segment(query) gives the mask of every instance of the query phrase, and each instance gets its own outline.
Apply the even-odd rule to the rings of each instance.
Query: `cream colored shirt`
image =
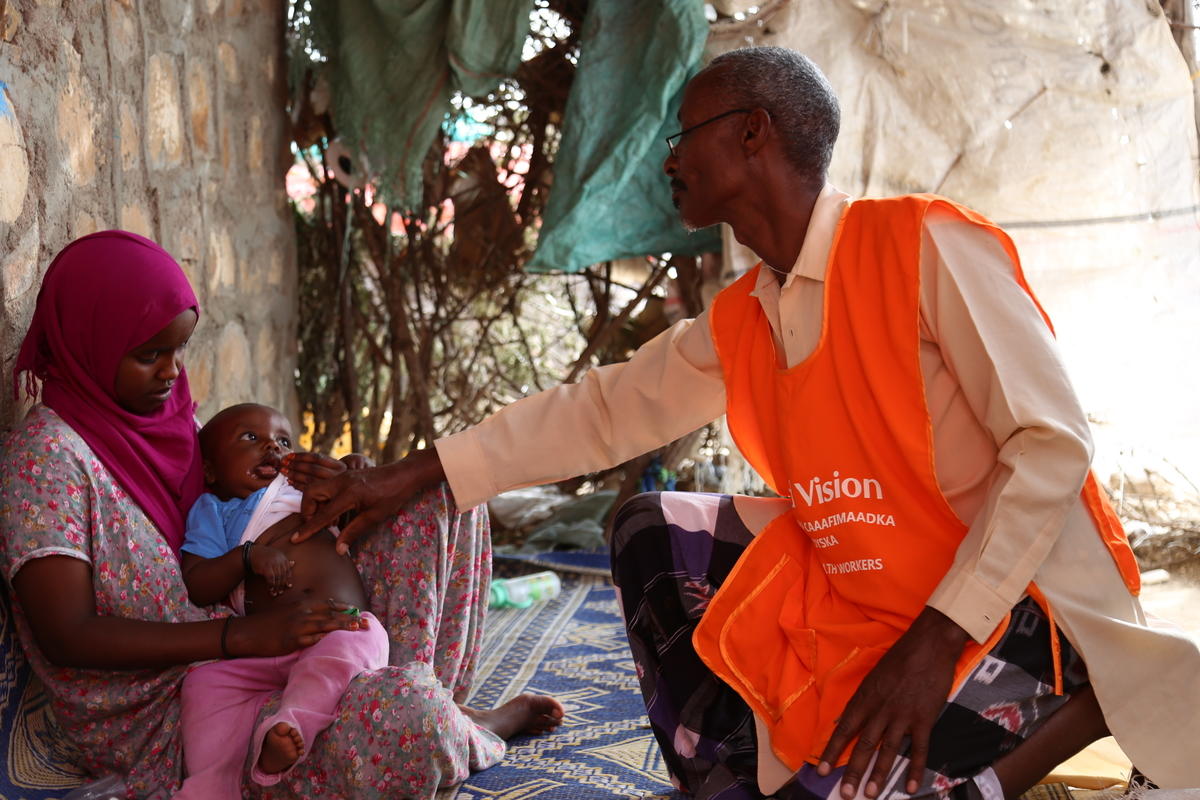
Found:
[[[1047,597],[1063,632],[1084,658],[1109,728],[1132,760],[1163,788],[1200,786],[1200,763],[1192,752],[1200,736],[1200,650],[1183,634],[1148,625],[1137,599],[1129,595],[1079,495],[1091,458],[1090,432],[1051,337],[1031,300],[1012,278],[1012,263],[994,237],[935,208],[926,218],[921,251],[920,361],[932,424],[936,480],[954,511],[969,527],[952,566],[928,601],[982,643],[1034,579]],[[724,385],[706,314],[675,325],[638,350],[630,362],[590,370],[579,383],[560,386],[514,403],[473,428],[435,443],[458,505],[467,508],[509,489],[553,481],[610,467],[678,438],[725,413]],[[825,271],[836,225],[850,198],[827,185],[816,202],[800,255],[781,287],[765,268],[755,290],[788,367],[812,353],[821,335]],[[766,746],[760,750],[760,790],[773,793],[790,774]],[[787,500],[762,500],[738,510],[757,525],[787,508]]]
[[[937,480],[951,507],[972,529],[956,564],[928,601],[982,642],[1020,597],[1058,534],[1082,484],[1091,456],[1090,433],[1051,337],[1032,302],[1012,278],[1011,260],[992,236],[935,208],[927,218],[921,256],[920,359],[933,426]],[[706,314],[681,322],[642,347],[629,362],[591,370],[579,384],[561,386],[513,404],[476,427],[436,443],[457,501],[466,508],[508,489],[551,481],[606,468],[662,445],[722,415],[725,404],[724,385]],[[755,291],[789,367],[805,359],[817,345],[822,327],[825,270],[836,225],[850,198],[827,185],[816,202],[803,248],[782,287],[765,266]]]

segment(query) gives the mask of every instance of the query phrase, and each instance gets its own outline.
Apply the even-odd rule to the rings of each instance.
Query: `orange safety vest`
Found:
[[[852,202],[839,221],[826,273],[823,330],[816,349],[804,362],[787,369],[778,367],[771,329],[753,292],[760,265],[718,294],[710,311],[712,334],[725,378],[728,426],[741,452],[775,492],[792,500],[792,513],[777,517],[754,539],[711,602],[694,635],[694,647],[706,664],[741,695],[767,726],[776,755],[790,768],[817,762],[840,714],[867,673],[910,625],[950,567],[967,528],[948,505],[935,479],[932,429],[919,362],[920,246],[925,213],[935,203],[996,236],[1012,259],[1015,280],[1033,297],[1024,279],[1013,244],[1004,232],[974,212],[931,194]],[[1090,472],[1081,494],[1131,593],[1138,593],[1138,568],[1120,524]],[[985,644],[969,643],[957,665],[955,686],[999,639],[1007,625],[1007,616]],[[1028,592],[1047,607],[1032,583]],[[1057,634],[1048,643],[1057,655]]]

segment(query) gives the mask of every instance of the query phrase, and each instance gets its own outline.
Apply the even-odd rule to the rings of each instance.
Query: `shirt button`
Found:
[[[792,337],[794,337],[795,333],[795,331],[793,328],[789,328],[788,331],[788,335]]]

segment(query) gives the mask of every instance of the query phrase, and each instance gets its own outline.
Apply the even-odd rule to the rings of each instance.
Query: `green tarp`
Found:
[[[450,98],[455,90],[473,96],[486,94],[517,69],[529,30],[533,0],[318,0],[312,3],[312,32],[319,51],[329,59],[332,69],[325,71],[333,92],[334,116],[342,137],[363,147],[374,170],[384,174],[383,187],[403,204],[415,207],[420,203],[422,162],[451,108]]]
[[[720,237],[716,228],[688,234],[680,225],[661,166],[668,152],[664,138],[678,130],[677,113],[685,81],[699,68],[708,32],[702,2],[695,0],[592,0],[581,35],[581,52],[565,115],[562,142],[555,161],[554,178],[536,252],[528,268],[535,271],[576,270],[610,259],[668,252],[689,255],[720,250]]]
[[[716,229],[689,234],[680,226],[661,167],[667,152],[664,137],[677,130],[676,114],[685,81],[699,66],[708,31],[700,0],[592,0],[581,34],[581,53],[565,116],[562,141],[555,160],[554,181],[530,270],[576,270],[611,259],[667,252],[690,255],[721,249]],[[422,163],[451,107],[449,100],[455,90],[474,96],[486,94],[517,69],[529,30],[533,0],[318,0],[312,4],[312,34],[318,49],[330,61],[326,74],[333,90],[334,114],[341,136],[365,149],[373,171],[382,174],[381,189],[402,205],[417,206],[420,201]]]

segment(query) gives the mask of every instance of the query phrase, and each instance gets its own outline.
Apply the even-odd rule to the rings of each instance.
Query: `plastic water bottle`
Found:
[[[490,608],[527,608],[536,602],[546,601],[558,596],[561,591],[561,583],[557,574],[551,571],[545,571],[509,579],[493,579],[490,589]]]
[[[118,775],[109,775],[79,787],[64,796],[63,800],[122,800],[126,795],[126,785],[122,777]]]

